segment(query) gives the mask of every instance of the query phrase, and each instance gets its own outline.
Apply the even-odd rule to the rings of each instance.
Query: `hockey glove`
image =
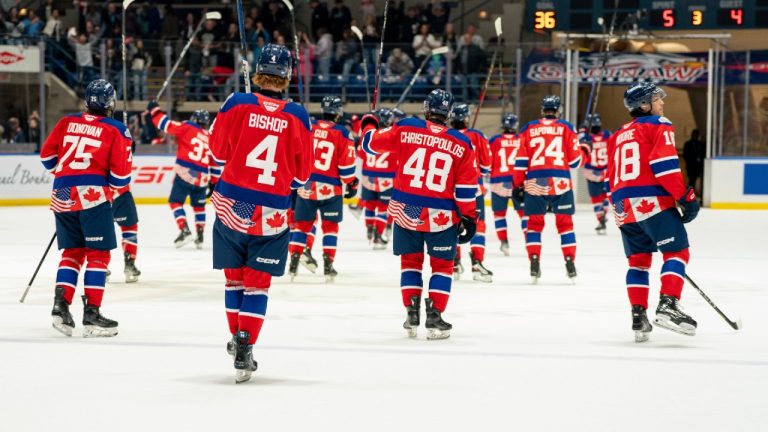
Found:
[[[358,187],[359,183],[359,181],[356,177],[352,182],[348,183],[346,187],[346,193],[344,194],[344,198],[346,199],[350,199],[356,196],[357,194]]]
[[[692,187],[688,187],[684,195],[678,201],[678,202],[682,208],[683,215],[682,213],[681,219],[684,224],[690,222],[696,218],[700,209],[700,205],[698,201],[694,191]]]
[[[460,221],[458,225],[458,243],[463,244],[468,243],[474,236],[476,232],[476,220],[472,218],[466,216],[462,216]]]
[[[210,199],[216,187],[216,184],[214,183],[209,183],[208,186],[208,190],[206,194],[206,198]]]
[[[380,126],[379,120],[375,114],[370,113],[364,115],[361,120],[361,130],[364,134],[368,128],[372,127],[378,130]]]
[[[515,200],[520,203],[523,203],[524,199],[524,188],[522,187],[517,187],[513,189],[512,196],[513,200]]]
[[[151,112],[154,108],[158,108],[160,106],[158,102],[155,100],[150,100],[147,106],[147,111]]]

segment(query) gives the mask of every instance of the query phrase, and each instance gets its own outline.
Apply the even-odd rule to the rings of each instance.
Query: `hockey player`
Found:
[[[336,253],[339,225],[343,218],[342,184],[346,184],[354,189],[356,159],[354,144],[349,131],[342,125],[338,123],[343,113],[343,102],[339,96],[325,96],[321,102],[322,118],[313,122],[312,129],[314,144],[314,160],[309,181],[299,190],[294,211],[295,228],[291,235],[289,250],[290,257],[289,274],[292,279],[297,274],[300,256],[305,249],[307,236],[313,228],[319,210],[323,235],[323,264],[324,274],[327,282],[332,282],[337,274],[333,266]]]
[[[470,243],[471,248],[470,255],[473,280],[488,283],[492,282],[493,272],[489,270],[483,265],[485,250],[485,234],[486,230],[485,217],[485,188],[482,178],[490,173],[491,155],[487,138],[481,131],[467,127],[470,115],[469,105],[463,103],[459,103],[454,106],[450,120],[451,126],[469,138],[475,152],[478,188],[476,199],[476,204],[479,217],[476,232]],[[454,260],[453,275],[454,280],[458,280],[463,270],[461,262],[461,247],[458,245],[456,256]]]
[[[188,196],[194,213],[196,236],[193,241],[198,249],[202,249],[206,216],[205,208],[207,195],[210,195],[221,173],[221,169],[210,159],[208,126],[210,122],[210,116],[207,110],[197,110],[190,117],[189,121],[181,122],[170,120],[165,113],[161,110],[157,101],[150,101],[147,108],[151,114],[153,123],[164,133],[176,136],[178,144],[174,169],[176,173],[169,198],[169,204],[173,213],[180,232],[173,243],[178,249],[192,240],[192,234],[187,223],[186,214],[183,206]]]
[[[267,44],[262,49],[257,61],[253,83],[261,89],[259,93],[233,93],[223,104],[211,129],[210,148],[214,160],[225,168],[211,198],[217,215],[213,232],[213,268],[223,269],[226,280],[225,299],[226,315],[233,338],[226,348],[233,357],[236,382],[247,381],[257,366],[251,352],[261,329],[266,312],[268,292],[273,276],[280,276],[284,273],[289,241],[289,234],[286,214],[291,205],[291,190],[301,187],[308,179],[312,162],[312,148],[309,117],[303,106],[282,99],[291,77],[291,54],[283,45]]]
[[[134,198],[129,185],[114,190],[112,206],[113,220],[120,227],[122,239],[121,243],[124,257],[124,274],[126,283],[132,283],[137,282],[141,272],[135,265],[138,249],[138,214]],[[111,275],[108,269],[107,276]]]
[[[71,336],[75,325],[70,308],[81,269],[85,264],[84,291],[83,336],[116,336],[119,323],[100,314],[111,250],[117,247],[111,205],[113,190],[130,184],[131,162],[131,136],[125,125],[111,118],[115,101],[115,90],[109,82],[99,79],[88,84],[85,94],[86,112],[67,116],[58,122],[42,147],[40,155],[43,166],[55,175],[50,209],[55,213],[58,247],[63,251],[56,278],[55,296],[52,314],[54,328],[67,336]]]
[[[608,141],[608,156],[607,181],[610,188],[615,220],[620,230],[629,266],[626,278],[627,289],[632,311],[632,326],[636,342],[646,341],[652,329],[647,317],[649,286],[649,272],[653,252],[661,251],[664,262],[661,269],[661,293],[654,324],[687,335],[695,335],[697,324],[694,319],[680,310],[679,303],[689,258],[689,246],[685,224],[695,219],[699,211],[699,204],[692,188],[685,185],[679,166],[672,123],[664,115],[664,91],[652,83],[641,82],[631,86],[624,92],[624,103],[633,119],[615,132]],[[682,207],[682,217],[676,208],[678,204]]]
[[[559,119],[560,101],[559,96],[549,95],[542,99],[541,110],[542,118],[528,123],[520,131],[520,148],[516,157],[513,178],[515,190],[513,193],[524,202],[524,213],[529,217],[526,235],[526,246],[530,262],[530,274],[535,284],[540,276],[540,264],[541,236],[545,223],[546,212],[555,212],[557,230],[559,234],[568,277],[572,279],[577,276],[575,265],[576,243],[572,218],[575,208],[570,169],[580,167],[589,151],[588,147],[580,144],[576,132],[571,124]]]
[[[602,129],[601,117],[598,113],[588,114],[584,124],[584,128],[590,125],[590,131],[585,131],[581,138],[581,142],[585,143],[591,147],[591,152],[589,160],[585,165],[583,171],[585,177],[587,181],[588,190],[595,214],[598,221],[598,225],[595,229],[598,235],[604,235],[606,232],[606,214],[609,204],[604,184],[606,167],[608,162],[607,145],[607,141],[610,136],[610,132]]]
[[[375,250],[385,249],[389,238],[386,232],[390,224],[387,208],[392,194],[396,169],[395,157],[389,152],[384,152],[378,155],[368,154],[361,147],[358,151],[358,155],[363,162],[361,200],[363,204],[367,238],[372,242]],[[390,127],[393,123],[394,117],[389,109],[380,109],[375,113],[382,127]]]
[[[509,246],[506,215],[510,199],[514,208],[521,220],[521,227],[524,237],[529,217],[523,214],[523,202],[513,195],[512,183],[515,161],[520,145],[520,139],[517,133],[518,118],[515,114],[507,113],[502,115],[502,133],[494,136],[490,139],[489,144],[492,157],[490,179],[491,205],[494,216],[496,233],[501,244],[500,249],[504,255],[509,256]]]
[[[430,258],[432,273],[429,283],[429,298],[425,299],[427,339],[443,339],[449,337],[452,325],[442,319],[450,294],[452,265],[455,255],[457,242],[466,243],[474,236],[477,212],[475,201],[477,186],[477,174],[474,165],[474,154],[469,138],[445,125],[453,107],[453,95],[443,90],[433,90],[424,101],[425,120],[407,118],[388,128],[378,130],[378,121],[374,115],[366,115],[363,120],[364,135],[362,145],[367,153],[380,154],[388,151],[397,156],[397,170],[389,212],[394,217],[393,245],[395,254],[401,257],[401,285],[402,299],[407,311],[407,318],[403,326],[410,337],[416,337],[420,319],[420,305],[422,290],[422,272],[425,244]]]

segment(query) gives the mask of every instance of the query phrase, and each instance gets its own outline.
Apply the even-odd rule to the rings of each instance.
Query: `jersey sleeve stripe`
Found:
[[[671,171],[678,170],[680,166],[678,157],[672,158],[666,158],[657,160],[650,163],[651,169],[656,176],[658,176],[662,173],[667,173]]]
[[[677,173],[681,172],[682,171],[678,168],[674,169],[673,169],[665,171],[658,173],[654,173],[656,178],[662,177],[670,174]]]
[[[211,154],[211,157],[216,164],[220,166],[220,167],[225,165],[226,164],[226,160],[217,158]]]
[[[291,189],[297,189],[303,186],[306,182],[307,181],[302,181],[294,177],[294,178],[291,183],[290,186]]]
[[[114,188],[119,188],[129,185],[131,180],[130,175],[124,176],[117,176],[110,172],[108,176],[109,184]]]
[[[582,159],[581,155],[579,155],[573,160],[569,163],[569,166],[574,169],[579,167],[581,163]]]
[[[474,199],[477,191],[477,186],[467,187],[460,187],[459,188],[457,184],[454,195],[458,201],[464,201]]]
[[[363,138],[362,145],[363,150],[368,154],[376,155],[380,154],[372,150],[370,146],[370,143],[376,130],[372,129],[365,133],[365,134]]]
[[[169,121],[167,116],[165,115],[163,115],[160,120],[158,124],[158,128],[164,132],[167,132],[168,125]]]
[[[346,178],[354,176],[355,172],[355,166],[354,165],[345,168],[339,167],[339,176],[343,178]]]
[[[47,158],[42,158],[41,161],[46,170],[50,172],[52,172],[56,167],[58,163],[58,157],[57,155],[53,155]]]

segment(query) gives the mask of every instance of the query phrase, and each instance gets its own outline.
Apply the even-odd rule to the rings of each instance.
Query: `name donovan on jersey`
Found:
[[[103,128],[96,126],[87,124],[73,123],[69,123],[67,126],[67,133],[72,133],[84,135],[88,135],[99,138],[103,132]]]
[[[250,113],[249,117],[248,126],[253,128],[264,129],[269,130],[273,132],[280,133],[288,127],[288,121],[283,119],[268,116],[254,113]]]
[[[562,135],[564,132],[564,126],[559,125],[557,126],[548,126],[538,126],[534,127],[529,130],[529,136],[534,137],[547,134],[552,135]]]
[[[465,150],[463,146],[441,137],[423,134],[415,132],[409,132],[405,131],[400,133],[400,143],[413,144],[436,148],[450,153],[459,158],[463,156]]]

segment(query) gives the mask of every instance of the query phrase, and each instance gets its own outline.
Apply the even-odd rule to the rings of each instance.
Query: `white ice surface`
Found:
[[[340,274],[335,284],[326,286],[321,276],[302,271],[295,284],[277,278],[270,292],[269,314],[255,352],[260,367],[251,383],[234,385],[231,361],[223,349],[229,337],[223,307],[223,273],[212,270],[210,242],[201,252],[190,245],[178,251],[171,246],[177,230],[167,206],[140,206],[140,283],[122,284],[122,257],[115,252],[102,312],[120,322],[120,335],[111,339],[81,339],[81,305],[75,302],[76,335],[68,339],[50,328],[50,313],[58,252],[49,255],[25,304],[17,302],[53,230],[53,216],[44,207],[0,208],[0,431],[366,430],[667,431],[768,431],[768,288],[768,212],[703,210],[697,220],[688,226],[692,245],[689,273],[726,313],[743,319],[744,330],[733,332],[693,289],[686,287],[682,303],[699,324],[698,335],[691,338],[655,328],[648,344],[634,344],[624,280],[626,266],[617,229],[610,225],[607,237],[594,235],[594,217],[584,209],[576,214],[578,284],[567,281],[552,218],[548,218],[544,238],[542,278],[538,286],[530,285],[519,232],[513,230],[512,257],[501,257],[493,230],[489,228],[487,267],[496,273],[492,285],[471,282],[469,273],[454,287],[445,318],[455,326],[450,340],[425,341],[423,327],[418,340],[407,340],[401,326],[404,317],[399,288],[399,260],[388,251],[370,251],[360,222],[348,215],[341,229],[336,267]],[[652,270],[651,311],[657,303],[659,255]],[[517,228],[517,217],[510,215],[510,225]]]

